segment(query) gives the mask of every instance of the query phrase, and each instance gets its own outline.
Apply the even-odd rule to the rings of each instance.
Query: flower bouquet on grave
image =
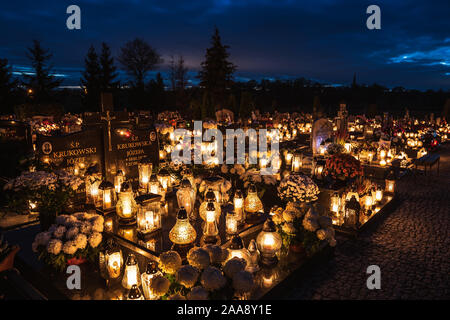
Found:
[[[99,246],[102,241],[102,237],[104,218],[100,215],[80,212],[72,215],[61,215],[56,218],[56,223],[52,225],[48,230],[37,234],[32,245],[32,250],[39,254],[38,259],[51,266],[59,271],[63,271],[67,265],[84,263],[85,261],[94,262],[98,256],[99,250]]]

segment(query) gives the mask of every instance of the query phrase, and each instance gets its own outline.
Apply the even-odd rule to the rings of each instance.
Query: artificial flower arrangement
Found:
[[[283,200],[289,202],[307,202],[314,201],[318,199],[318,195],[320,191],[316,183],[309,177],[305,175],[299,174],[290,174],[282,180],[278,188],[278,196]]]
[[[159,267],[162,273],[153,277],[150,283],[150,289],[154,295],[163,300],[197,300],[220,299],[231,299],[235,297],[240,297],[251,292],[255,284],[254,278],[252,273],[246,270],[246,260],[235,257],[228,260],[229,253],[228,250],[216,245],[207,245],[203,247],[194,247],[190,249],[187,255],[187,260],[188,264],[182,265],[182,260],[179,254],[175,251],[168,251],[161,254],[159,258]]]
[[[64,170],[59,170],[51,172],[45,171],[24,172],[19,176],[11,180],[4,186],[4,190],[8,193],[9,201],[9,207],[14,210],[25,212],[28,207],[29,201],[37,203],[37,207],[42,219],[47,215],[55,216],[60,213],[75,194],[75,192],[83,182],[80,178]]]
[[[363,175],[363,170],[360,161],[355,158],[351,155],[342,153],[330,156],[326,161],[325,167],[323,171],[323,176],[330,178],[334,180],[339,180],[346,181]]]
[[[335,234],[331,218],[325,216],[321,216],[315,211],[311,205],[305,206],[300,205],[294,202],[289,202],[284,210],[281,207],[276,209],[272,218],[273,221],[277,227],[277,232],[281,235],[283,243],[283,251],[285,252],[289,249],[298,252],[303,252],[308,256],[319,250],[321,242],[326,242],[333,247],[336,245]]]
[[[62,272],[68,264],[76,264],[86,261],[94,262],[99,253],[99,246],[102,241],[102,235],[104,224],[104,219],[101,215],[79,212],[72,215],[61,215],[56,218],[56,223],[50,226],[49,230],[37,234],[32,245],[33,252],[39,253],[38,259]]]

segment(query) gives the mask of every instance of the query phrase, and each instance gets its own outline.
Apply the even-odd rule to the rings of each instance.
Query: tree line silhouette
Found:
[[[267,80],[242,82],[234,81],[233,76],[238,67],[230,61],[229,46],[223,44],[218,29],[214,29],[210,47],[206,49],[205,56],[198,73],[199,86],[188,86],[187,69],[183,56],[170,56],[168,77],[169,86],[165,85],[162,75],[159,71],[154,79],[149,77],[150,72],[158,69],[164,62],[157,50],[141,38],[137,38],[124,44],[117,57],[113,57],[110,47],[103,42],[98,53],[92,44],[88,50],[84,60],[84,69],[80,78],[80,90],[72,89],[60,89],[61,81],[53,75],[51,61],[52,55],[48,49],[43,48],[39,41],[35,40],[26,52],[34,72],[25,75],[19,80],[13,78],[11,67],[6,59],[0,59],[0,105],[2,114],[15,114],[20,118],[37,114],[60,115],[66,112],[80,113],[87,111],[100,111],[100,97],[102,92],[113,93],[115,109],[138,110],[150,110],[155,113],[167,110],[179,110],[186,118],[197,119],[214,118],[216,111],[225,108],[234,112],[236,117],[245,119],[251,116],[252,111],[257,110],[261,112],[321,112],[332,116],[336,114],[340,102],[345,101],[351,113],[363,113],[369,116],[374,116],[386,111],[398,115],[404,114],[406,108],[418,116],[432,112],[437,116],[443,115],[448,119],[450,115],[450,91],[432,90],[423,91],[406,89],[401,87],[390,89],[378,84],[366,85],[359,85],[354,74],[352,84],[348,86],[329,86],[303,78],[271,81]],[[118,67],[128,75],[128,81],[122,82],[118,80]]]

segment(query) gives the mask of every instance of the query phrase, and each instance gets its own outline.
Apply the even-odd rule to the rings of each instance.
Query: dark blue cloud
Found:
[[[123,43],[135,37],[143,37],[166,58],[172,54],[183,54],[190,68],[198,68],[215,25],[219,27],[224,43],[231,45],[231,58],[238,65],[241,76],[249,78],[264,75],[272,77],[289,76],[302,76],[332,83],[349,83],[355,71],[359,82],[370,84],[375,82],[391,86],[401,86],[424,89],[429,88],[450,88],[450,23],[448,17],[450,2],[411,0],[369,2],[357,0],[338,1],[332,0],[306,1],[280,0],[192,0],[146,1],[142,0],[26,1],[17,0],[3,3],[0,13],[0,27],[2,34],[0,41],[0,57],[7,57],[13,65],[26,66],[25,47],[29,45],[32,39],[40,39],[54,54],[53,62],[58,72],[70,68],[77,70],[83,66],[84,55],[91,43],[97,46],[103,41],[109,43],[116,55]],[[72,31],[65,28],[66,8],[72,4],[80,5],[82,14],[82,30]],[[372,3],[380,6],[382,19],[381,30],[370,31],[366,27],[366,8]]]

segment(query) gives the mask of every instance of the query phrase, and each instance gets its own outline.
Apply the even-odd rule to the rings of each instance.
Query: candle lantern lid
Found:
[[[153,174],[152,176],[151,174],[150,181],[151,182],[158,182],[158,180],[155,174]]]
[[[180,208],[177,214],[177,219],[187,219],[188,217],[187,211],[186,211],[184,207],[180,207]]]
[[[215,211],[214,203],[212,202],[208,202],[207,204],[206,211]]]
[[[101,190],[103,190],[114,189],[114,185],[110,182],[105,180],[103,180],[100,184],[98,188]]]
[[[108,254],[119,251],[120,248],[119,247],[114,241],[112,238],[109,238],[106,244],[106,248],[105,252]]]
[[[139,163],[142,164],[150,164],[152,163],[150,159],[151,158],[146,157],[142,159],[141,159]]]
[[[274,222],[273,222],[271,218],[268,218],[264,223],[262,231],[267,232],[274,232],[276,231],[276,227]]]
[[[239,250],[244,248],[243,240],[242,239],[239,235],[235,235],[231,240],[231,243],[229,248],[233,250]]]
[[[243,195],[241,190],[239,189],[237,189],[235,193],[235,198],[243,198]]]
[[[158,271],[158,262],[154,261],[150,261],[147,265],[146,272],[146,274],[156,274]]]
[[[396,178],[395,174],[393,170],[390,170],[387,176],[386,175],[386,180],[395,180]]]
[[[124,172],[120,169],[118,170],[117,171],[116,176],[124,176]]]
[[[214,201],[212,202],[216,201],[216,197],[212,189],[213,188],[209,188],[206,194],[205,193],[205,197],[206,201]]]
[[[257,190],[256,186],[252,183],[252,185],[251,183],[248,189],[248,192],[255,193],[257,192]]]
[[[191,182],[187,179],[183,179],[180,184],[180,187],[183,188],[190,188],[192,187]]]
[[[120,188],[121,192],[133,191],[132,190],[131,184],[127,182],[123,182],[121,186],[121,190]]]
[[[141,298],[141,293],[136,284],[133,284],[128,295],[128,299],[133,300],[135,300]]]
[[[136,258],[134,254],[129,254],[127,258],[126,265],[129,266],[136,265],[137,263],[137,262]]]
[[[157,202],[161,201],[162,196],[158,194],[144,194],[136,197],[135,200],[138,205],[141,205],[153,202]]]

